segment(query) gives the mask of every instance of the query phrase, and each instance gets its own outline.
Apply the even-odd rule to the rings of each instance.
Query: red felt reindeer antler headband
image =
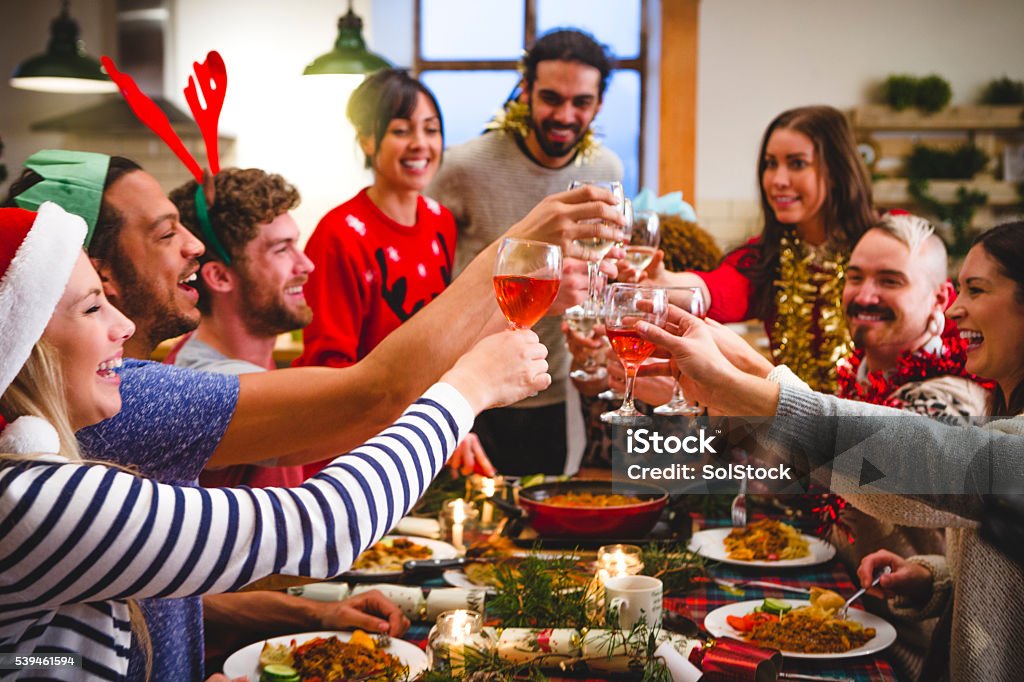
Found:
[[[133,78],[119,71],[109,57],[104,56],[100,59],[108,74],[115,83],[139,120],[160,137],[183,163],[199,184],[195,195],[198,220],[204,242],[228,265],[232,259],[214,232],[209,220],[208,207],[215,200],[213,176],[219,172],[218,125],[227,86],[227,73],[223,59],[217,51],[210,51],[204,63],[193,62],[194,76],[190,76],[184,95],[204,139],[210,175],[205,176],[200,166],[173,129],[167,117],[152,100],[139,89]],[[198,98],[201,91],[203,102]]]

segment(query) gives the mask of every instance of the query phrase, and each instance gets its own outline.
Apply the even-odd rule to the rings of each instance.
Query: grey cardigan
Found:
[[[893,609],[906,615],[932,616],[944,609],[952,609],[952,645],[949,652],[934,650],[933,655],[949,656],[950,680],[967,681],[1017,680],[1024,667],[1024,620],[1019,616],[1024,603],[1024,571],[979,538],[974,521],[981,517],[984,493],[1024,491],[1024,416],[992,422],[982,427],[950,426],[894,409],[825,396],[782,379],[777,416],[766,435],[769,446],[819,466],[835,465],[831,483],[855,505],[884,520],[907,525],[948,527],[947,563],[940,557],[914,557],[932,569],[935,581],[931,601],[915,609],[901,600],[892,600]],[[877,492],[909,485],[912,495],[872,494],[872,486],[859,486],[865,455],[884,475]],[[955,489],[963,494],[949,495]]]

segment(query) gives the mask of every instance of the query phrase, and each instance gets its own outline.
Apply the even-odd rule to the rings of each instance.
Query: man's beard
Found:
[[[115,302],[117,307],[122,313],[136,324],[137,336],[145,334],[150,346],[154,348],[162,341],[180,336],[196,329],[200,319],[198,309],[194,308],[187,312],[183,312],[175,305],[173,295],[169,297],[155,285],[153,280],[140,276],[132,263],[126,258],[119,255],[112,259],[111,268],[121,294]]]
[[[246,328],[254,336],[269,337],[303,328],[312,321],[312,309],[307,305],[291,308],[286,305],[279,290],[273,292],[268,296],[260,290],[260,286],[244,275],[242,281],[243,290],[241,316]]]
[[[585,131],[576,125],[564,126],[558,126],[552,122],[539,122],[535,119],[531,105],[529,121],[539,146],[546,155],[555,158],[562,157],[572,152],[581,139]],[[565,142],[553,142],[545,136],[547,131],[556,128],[572,130],[574,135],[572,139]]]

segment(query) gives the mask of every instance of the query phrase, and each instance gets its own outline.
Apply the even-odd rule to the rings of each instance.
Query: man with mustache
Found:
[[[900,211],[885,214],[878,226],[865,233],[854,248],[848,265],[842,300],[855,351],[840,362],[838,396],[845,398],[893,406],[948,420],[986,414],[987,390],[963,371],[965,357],[960,339],[943,338],[944,314],[954,295],[946,270],[946,248],[930,224],[922,218]]]
[[[960,338],[943,338],[944,312],[955,294],[947,278],[947,250],[928,221],[899,210],[886,214],[877,226],[863,234],[850,256],[842,300],[855,350],[838,365],[839,397],[892,406],[953,423],[987,413],[988,389],[964,371],[965,353]],[[871,504],[861,510],[831,494],[821,506],[837,513],[837,521],[831,528],[831,540],[848,569],[855,572],[866,554],[885,549],[928,567],[936,575],[947,575],[943,525],[958,525],[957,518],[922,515],[917,525],[896,525],[872,515]],[[869,609],[885,613],[896,625],[901,638],[892,650],[893,661],[904,674],[919,679],[936,622],[924,612],[908,608],[892,614],[883,602],[868,600]],[[865,496],[857,504],[889,502]]]
[[[505,111],[485,134],[448,150],[440,169],[426,192],[454,213],[458,230],[455,270],[459,274],[478,252],[502,233],[504,225],[519,219],[543,196],[566,189],[572,181],[619,181],[623,177],[622,163],[612,151],[596,144],[590,127],[600,109],[613,63],[603,47],[587,34],[574,30],[558,30],[541,37],[522,59],[521,95],[507,102]],[[548,349],[552,380],[551,388],[514,406],[481,413],[474,427],[489,457],[499,471],[509,474],[563,473],[567,449],[565,404],[569,358],[557,318],[542,319],[534,328]]]

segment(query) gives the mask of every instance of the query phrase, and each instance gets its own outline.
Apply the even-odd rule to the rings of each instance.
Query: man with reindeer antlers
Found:
[[[136,336],[125,347],[126,360],[120,370],[123,407],[120,415],[77,433],[86,457],[121,463],[162,482],[192,483],[204,467],[276,459],[281,464],[313,462],[352,448],[387,426],[481,336],[502,327],[490,282],[497,243],[483,252],[456,283],[360,362],[346,368],[300,368],[237,376],[207,374],[145,361],[160,341],[193,329],[199,321],[198,294],[192,284],[205,246],[180,224],[177,211],[154,178],[128,159],[75,152],[41,152],[26,162],[27,170],[12,186],[7,204],[33,208],[48,199],[62,204],[88,222],[87,249],[101,277],[106,296],[136,323]],[[610,194],[587,188],[547,197],[506,234],[569,246],[575,238],[594,236],[618,239],[618,230],[585,219],[621,224]],[[194,680],[203,678],[202,612],[198,598],[148,601],[143,603],[151,638],[174,638],[175,646],[158,648],[175,654],[174,660],[154,659],[154,680]],[[107,71],[121,86],[138,112],[150,109],[138,100],[137,89],[107,59]],[[179,141],[170,147],[192,161],[186,164],[199,182],[203,178],[198,166]],[[204,137],[216,139],[215,126],[204,126]],[[211,170],[219,170],[215,155],[210,155]],[[156,128],[164,137],[169,129],[156,123]],[[216,199],[200,192],[203,201]]]

